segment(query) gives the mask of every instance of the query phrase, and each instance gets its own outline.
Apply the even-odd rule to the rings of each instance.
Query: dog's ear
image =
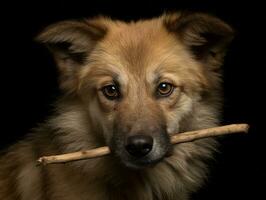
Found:
[[[58,66],[60,73],[60,84],[61,88],[66,89],[73,89],[73,85],[77,81],[75,76],[84,63],[85,63],[86,59],[97,43],[97,42],[103,38],[107,31],[107,29],[104,25],[100,20],[94,19],[96,20],[80,21],[65,21],[57,23],[47,27],[41,34],[36,37],[36,40],[46,45],[53,54],[56,62]]]
[[[164,24],[168,31],[176,35],[181,42],[188,47],[188,49],[192,52],[196,59],[205,62],[214,69],[219,68],[222,63],[227,47],[233,38],[234,32],[232,28],[227,24],[221,20],[213,16],[201,13],[181,13],[175,14],[165,15]]]

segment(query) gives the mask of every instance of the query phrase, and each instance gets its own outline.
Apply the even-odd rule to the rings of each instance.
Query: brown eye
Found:
[[[119,98],[120,95],[118,87],[115,85],[106,85],[108,86],[104,86],[102,89],[102,91],[105,97],[110,100],[114,100],[118,98]]]
[[[174,89],[174,86],[172,84],[165,82],[163,82],[159,84],[157,88],[157,92],[159,96],[166,97],[170,96],[172,93]]]

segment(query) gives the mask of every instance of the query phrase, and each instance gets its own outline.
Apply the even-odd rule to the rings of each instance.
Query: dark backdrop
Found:
[[[217,161],[211,165],[212,172],[208,184],[193,196],[195,200],[210,200],[261,199],[265,198],[263,190],[266,186],[265,157],[264,131],[262,127],[265,118],[263,114],[264,110],[265,76],[264,70],[265,66],[265,34],[264,30],[265,22],[265,6],[257,1],[242,2],[210,1],[162,1],[158,2],[148,1],[126,1],[122,2],[108,1],[60,1],[51,2],[46,1],[39,1],[28,3],[19,1],[0,4],[1,14],[1,77],[2,87],[1,98],[3,102],[1,111],[3,128],[1,132],[0,148],[2,149],[21,139],[29,130],[51,113],[51,105],[58,94],[57,81],[56,77],[57,73],[51,57],[46,49],[33,42],[33,38],[46,26],[54,22],[62,20],[88,17],[100,14],[109,15],[116,18],[128,20],[156,16],[167,10],[187,10],[208,12],[217,16],[229,23],[236,29],[237,35],[228,53],[224,67],[224,76],[225,100],[223,124],[246,122],[252,126],[249,135],[237,135],[224,137],[219,139],[222,144],[221,153],[217,155]]]

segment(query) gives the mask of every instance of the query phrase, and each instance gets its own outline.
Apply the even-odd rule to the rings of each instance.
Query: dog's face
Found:
[[[226,46],[232,38],[232,31],[230,27],[216,18],[202,14],[190,14],[186,15],[174,14],[172,15],[164,15],[159,18],[131,23],[126,23],[105,18],[98,18],[82,22],[63,22],[47,28],[39,37],[42,42],[46,43],[53,52],[61,73],[61,87],[69,94],[76,96],[81,99],[85,106],[93,123],[100,133],[105,142],[127,167],[140,168],[156,163],[165,157],[171,150],[170,135],[179,131],[182,119],[193,112],[195,102],[203,101],[206,96],[219,88],[219,76],[218,72]]]

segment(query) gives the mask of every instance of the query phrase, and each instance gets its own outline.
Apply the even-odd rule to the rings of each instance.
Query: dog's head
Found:
[[[169,135],[180,131],[181,121],[192,113],[196,102],[209,97],[219,89],[219,68],[222,62],[226,47],[232,38],[233,32],[229,26],[217,18],[204,14],[167,14],[158,18],[135,22],[126,23],[101,17],[85,21],[69,21],[58,23],[49,27],[39,36],[38,40],[46,44],[53,53],[61,74],[60,85],[65,92],[82,100],[84,107],[88,112],[92,122],[99,131],[107,144],[126,166],[138,168],[153,164],[164,158],[171,149]]]

